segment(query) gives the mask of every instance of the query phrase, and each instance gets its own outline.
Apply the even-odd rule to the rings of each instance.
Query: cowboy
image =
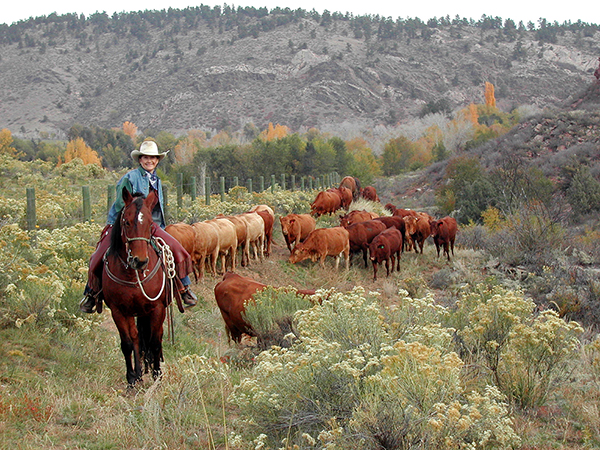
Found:
[[[117,193],[121,194],[124,188],[132,194],[142,193],[146,197],[152,189],[156,192],[159,200],[152,212],[153,223],[152,228],[152,235],[163,239],[171,249],[174,257],[176,272],[181,281],[180,295],[186,306],[196,306],[197,298],[190,288],[191,281],[188,275],[192,272],[192,264],[190,256],[177,240],[164,230],[165,226],[164,202],[161,181],[156,172],[156,168],[161,159],[170,151],[160,153],[156,142],[147,138],[141,145],[139,150],[135,150],[131,152],[132,159],[139,164],[138,168],[132,170],[123,176],[117,186]],[[95,313],[98,302],[102,301],[101,292],[102,260],[110,245],[109,235],[113,225],[124,206],[122,195],[117,195],[117,199],[113,204],[108,214],[107,224],[103,230],[95,251],[91,256],[88,273],[88,280],[84,292],[84,296],[80,303],[80,310],[86,313]]]

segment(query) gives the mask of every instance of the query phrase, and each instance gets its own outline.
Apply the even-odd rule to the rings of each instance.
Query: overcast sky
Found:
[[[54,12],[58,14],[75,13],[88,15],[103,11],[112,16],[114,12],[167,9],[170,7],[179,9],[202,4],[211,6],[227,4],[234,7],[243,6],[266,7],[270,10],[276,7],[296,9],[301,8],[309,11],[313,9],[321,13],[325,10],[332,12],[350,12],[356,15],[371,14],[394,18],[419,18],[424,21],[433,17],[442,17],[448,15],[452,18],[457,16],[479,20],[483,15],[513,20],[517,23],[522,20],[525,24],[530,21],[537,25],[538,19],[543,18],[551,22],[557,21],[561,24],[565,21],[575,22],[579,20],[589,23],[600,24],[600,7],[594,1],[586,0],[555,1],[539,2],[519,0],[502,0],[493,2],[480,0],[460,0],[454,1],[440,0],[418,1],[378,0],[369,1],[347,0],[246,0],[235,2],[224,2],[208,1],[194,2],[190,0],[129,0],[125,2],[121,0],[57,0],[51,1],[29,0],[7,0],[2,8],[0,23],[11,23],[31,17],[46,16]]]

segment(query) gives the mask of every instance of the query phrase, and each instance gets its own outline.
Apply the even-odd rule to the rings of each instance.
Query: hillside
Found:
[[[359,135],[373,135],[374,128],[409,122],[428,105],[437,104],[449,111],[483,99],[483,85],[487,80],[495,85],[498,105],[503,111],[525,104],[549,109],[563,104],[588,86],[600,52],[597,25],[561,26],[546,24],[537,29],[517,26],[511,21],[479,20],[395,21],[374,16],[356,17],[284,10],[209,8],[202,6],[185,10],[149,11],[116,15],[95,14],[88,18],[69,15],[34,19],[0,28],[0,71],[3,81],[0,91],[0,124],[19,138],[63,137],[74,123],[112,128],[132,120],[142,130],[163,130],[178,133],[191,129],[214,130],[240,130],[249,122],[261,128],[271,122],[286,125],[296,132],[315,127],[346,139]]]

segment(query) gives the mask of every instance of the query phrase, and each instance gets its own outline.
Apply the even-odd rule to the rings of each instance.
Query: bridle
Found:
[[[123,216],[121,219],[121,237],[125,244],[125,250],[127,257],[125,262],[117,253],[118,260],[123,264],[125,270],[133,269],[136,276],[136,281],[123,280],[110,271],[107,255],[111,249],[107,250],[103,258],[107,275],[112,281],[125,286],[138,286],[145,298],[150,301],[156,301],[162,296],[166,283],[167,279],[172,280],[176,273],[174,259],[171,249],[163,239],[151,235],[149,238],[139,236],[133,237],[128,237],[125,224],[127,222]],[[133,267],[134,258],[130,249],[129,244],[135,241],[144,241],[150,249],[154,250],[159,257],[151,272],[141,280],[139,271],[143,271],[146,267],[137,269]],[[144,289],[143,284],[150,280],[154,277],[161,267],[163,267],[161,288],[155,297],[150,297]]]

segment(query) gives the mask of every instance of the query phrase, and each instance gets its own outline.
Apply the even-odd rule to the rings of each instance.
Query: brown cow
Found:
[[[191,257],[195,264],[195,275],[201,279],[203,278],[205,265],[207,265],[213,276],[216,276],[216,264],[219,253],[219,236],[217,230],[210,224],[199,222],[191,225],[194,229],[196,237],[195,248],[195,255]]]
[[[309,234],[304,242],[298,243],[292,252],[289,258],[289,262],[294,264],[310,258],[313,262],[319,260],[321,267],[325,267],[324,263],[326,256],[332,256],[336,258],[336,271],[339,267],[340,256],[344,254],[346,269],[349,270],[349,234],[347,230],[342,227],[333,227],[331,228],[320,228],[316,229]]]
[[[447,216],[439,220],[433,220],[430,222],[431,232],[436,248],[438,258],[440,255],[440,247],[443,246],[443,253],[447,256],[447,260],[450,261],[450,254],[449,250],[451,249],[453,258],[454,256],[454,244],[457,231],[457,223],[454,218]]]
[[[373,212],[369,212],[365,210],[354,210],[340,217],[340,226],[346,228],[350,225],[354,223],[362,222],[373,219],[378,217],[378,214]]]
[[[353,254],[355,253],[362,252],[365,268],[368,267],[367,258],[368,247],[373,238],[378,234],[387,228],[383,222],[375,220],[370,220],[368,221],[351,224],[347,229],[349,233],[350,250]]]
[[[349,189],[352,193],[352,197],[355,201],[359,196],[361,188],[360,186],[360,182],[357,178],[349,176],[345,176],[341,181],[339,187],[345,187]]]
[[[397,229],[401,232],[404,237],[406,229],[405,223],[403,218],[398,216],[383,216],[372,219],[375,220],[380,221],[385,224],[387,228],[393,227]]]
[[[403,235],[397,228],[393,227],[386,229],[374,238],[369,245],[370,256],[373,266],[373,280],[377,280],[377,265],[383,262],[385,262],[387,274],[388,277],[390,273],[390,259],[391,261],[391,270],[393,273],[395,263],[397,259],[397,266],[396,270],[400,271],[400,261],[403,244]]]
[[[367,200],[375,202],[380,202],[380,200],[377,194],[376,189],[372,186],[366,186],[361,192],[361,196]]]
[[[315,199],[311,205],[311,210],[310,214],[315,217],[319,218],[318,217],[325,214],[331,214],[341,208],[341,197],[336,193],[328,191],[322,191],[317,194]]]
[[[250,300],[256,292],[264,289],[267,285],[257,282],[250,278],[241,276],[232,272],[228,272],[223,276],[223,280],[216,285],[214,289],[215,297],[225,323],[227,332],[229,339],[237,343],[241,342],[242,334],[246,333],[251,336],[256,335],[250,324],[247,323],[244,317],[245,307],[245,303]],[[302,295],[311,295],[316,292],[313,290],[297,290],[297,294]]]
[[[267,257],[270,256],[272,248],[273,228],[275,219],[275,215],[273,209],[267,205],[262,204],[260,205],[256,205],[251,208],[250,212],[256,212],[263,218],[265,225],[265,244],[264,253]]]
[[[419,253],[419,246],[420,248],[420,253],[423,254],[424,241],[431,235],[429,221],[424,215],[419,215],[417,216],[408,216],[404,217],[406,228],[406,232],[410,237],[416,253]]]
[[[352,202],[353,199],[351,190],[347,188],[342,186],[343,187],[335,188],[331,188],[326,191],[329,192],[333,192],[340,196],[341,206],[342,208],[347,210]]]
[[[308,235],[316,228],[316,220],[309,214],[288,214],[290,215],[280,217],[280,221],[283,235],[290,254],[294,247],[300,242],[304,241]]]

